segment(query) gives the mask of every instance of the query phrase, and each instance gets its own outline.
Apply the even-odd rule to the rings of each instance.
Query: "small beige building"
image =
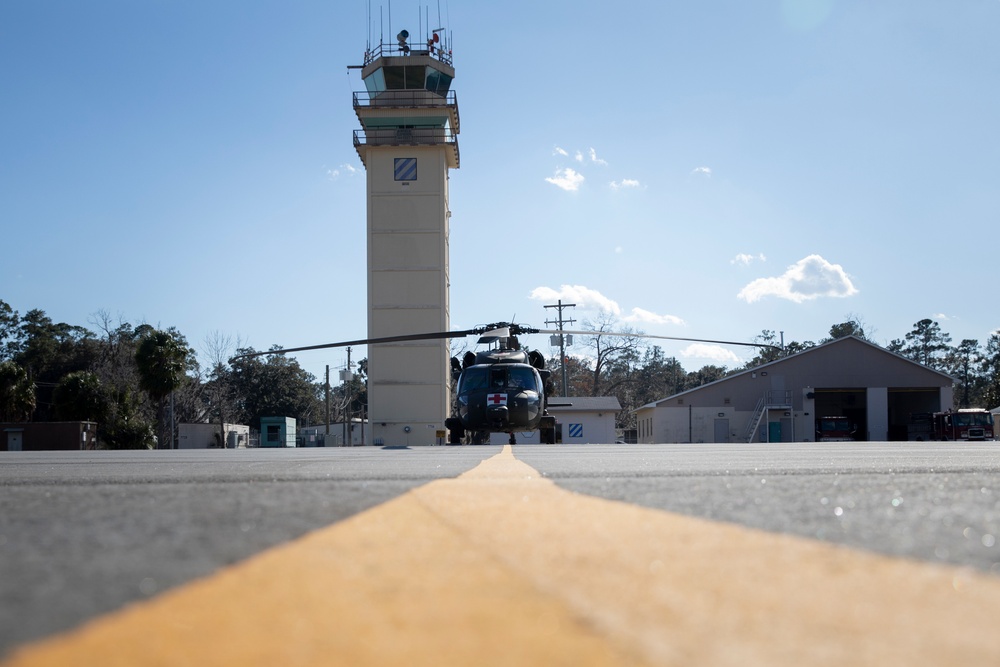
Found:
[[[855,439],[873,441],[906,440],[911,414],[940,411],[952,407],[954,378],[850,335],[644,406],[636,410],[638,443],[794,442],[816,440],[816,419],[828,416],[846,416],[856,430]]]
[[[365,444],[365,439],[367,423],[355,418],[350,424],[343,422],[315,425],[304,427],[299,427],[297,436],[300,447],[328,447],[359,446]]]
[[[218,423],[211,424],[205,423],[184,423],[178,425],[178,449],[203,449],[224,447],[229,448],[246,448],[249,443],[249,425],[242,425],[225,423],[221,431]],[[223,430],[225,434],[225,445],[219,445]]]

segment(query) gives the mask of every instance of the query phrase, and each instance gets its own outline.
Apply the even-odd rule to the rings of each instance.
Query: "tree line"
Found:
[[[218,423],[218,443],[225,444],[224,423],[257,425],[262,416],[291,416],[301,425],[336,423],[367,414],[366,360],[360,361],[358,374],[328,391],[326,382],[303,370],[296,360],[280,354],[244,356],[258,352],[237,338],[215,332],[202,343],[203,367],[195,350],[178,329],[130,323],[100,311],[89,319],[90,328],[53,321],[37,308],[21,315],[0,299],[0,422],[96,421],[100,446],[113,449],[171,447],[177,423]],[[828,337],[818,341],[791,341],[780,347],[777,332],[764,330],[753,341],[774,347],[760,347],[754,357],[736,368],[710,364],[688,372],[675,357],[668,357],[659,346],[648,344],[639,331],[623,328],[610,315],[582,323],[590,335],[580,337],[581,354],[549,358],[554,394],[568,396],[617,396],[622,407],[617,420],[618,428],[633,428],[633,411],[638,407],[844,336],[854,335],[873,342],[871,329],[855,315],[831,326]],[[888,350],[955,377],[955,407],[994,407],[1000,404],[1000,333],[992,333],[983,345],[967,338],[952,346],[950,336],[932,319],[916,321],[912,331],[884,345]],[[568,388],[561,387],[564,364]]]
[[[92,421],[98,424],[98,443],[112,449],[172,447],[176,423],[219,423],[218,443],[225,443],[224,423],[258,424],[261,416],[293,416],[306,425],[325,419],[324,386],[294,360],[280,355],[241,358],[229,363],[230,356],[257,352],[218,332],[203,343],[210,362],[203,369],[195,350],[177,328],[160,328],[147,324],[134,325],[101,311],[90,319],[91,328],[54,322],[41,310],[35,309],[21,315],[0,299],[0,422]]]

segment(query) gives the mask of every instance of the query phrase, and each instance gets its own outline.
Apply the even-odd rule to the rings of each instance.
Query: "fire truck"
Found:
[[[847,417],[841,416],[827,416],[817,419],[816,428],[816,437],[818,442],[830,442],[855,441],[856,428]]]
[[[946,412],[937,412],[932,414],[931,436],[933,440],[993,440],[995,435],[993,415],[985,409],[974,408],[970,409],[950,410]]]

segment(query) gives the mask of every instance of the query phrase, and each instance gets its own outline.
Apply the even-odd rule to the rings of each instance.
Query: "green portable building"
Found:
[[[260,447],[296,447],[296,419],[289,417],[261,417],[260,443]]]

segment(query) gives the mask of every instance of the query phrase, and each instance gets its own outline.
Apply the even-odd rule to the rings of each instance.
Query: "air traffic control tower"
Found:
[[[451,54],[440,31],[432,32],[424,45],[410,47],[408,31],[402,30],[394,43],[382,43],[366,52],[361,74],[367,90],[353,94],[353,105],[362,129],[354,131],[354,144],[367,173],[367,240],[368,338],[450,331],[449,296],[449,169],[459,168],[459,114],[455,93],[450,89],[454,74]],[[450,411],[449,340],[436,340],[368,346],[368,396],[371,443],[388,445],[433,444]]]

